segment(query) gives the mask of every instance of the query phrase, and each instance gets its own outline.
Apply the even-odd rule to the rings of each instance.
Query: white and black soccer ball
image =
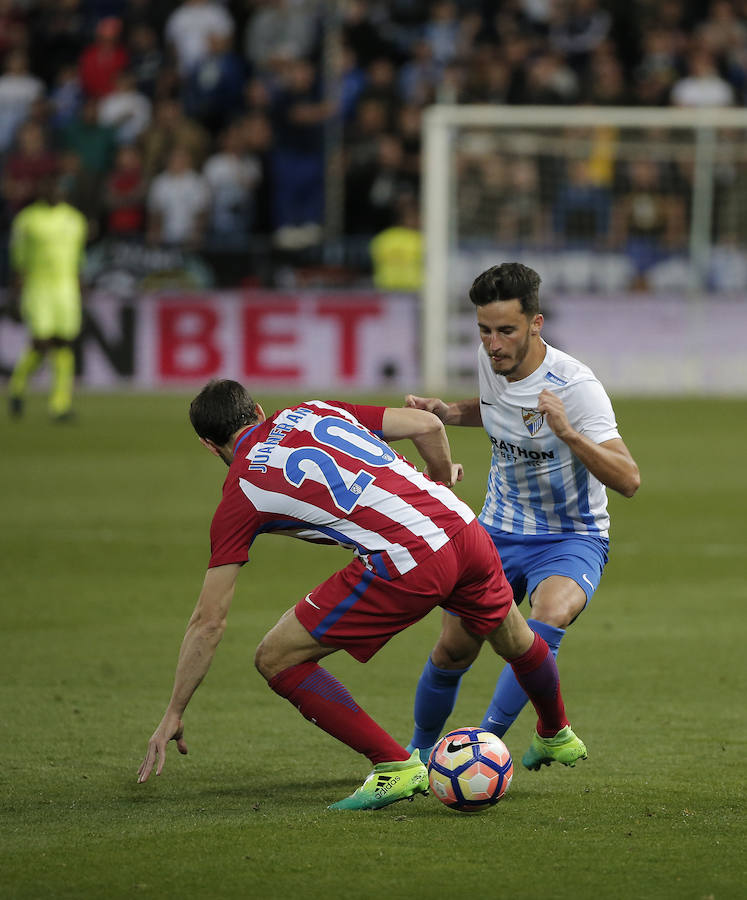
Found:
[[[449,732],[434,746],[428,761],[429,783],[434,795],[449,808],[463,812],[479,812],[494,806],[507,792],[513,776],[513,762],[509,750],[499,737],[478,727],[465,727]]]

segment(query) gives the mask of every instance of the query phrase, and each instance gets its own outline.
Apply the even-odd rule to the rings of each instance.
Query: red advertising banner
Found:
[[[198,291],[147,295],[132,302],[97,293],[86,301],[86,323],[80,344],[80,382],[91,387],[109,387],[126,382],[145,389],[194,386],[214,377],[230,377],[267,389],[323,388],[358,389],[389,388],[410,389],[419,382],[417,304],[415,297],[386,295],[373,292],[285,292],[263,291],[231,292]],[[0,371],[9,372],[25,341],[23,328],[4,319],[0,324]]]
[[[373,293],[286,293],[254,291],[238,294],[161,295],[145,299],[137,340],[136,382],[149,385],[190,384],[213,377],[231,377],[276,389],[296,386],[368,388],[389,384],[400,386],[418,381],[417,346],[417,310],[414,298],[389,296]]]
[[[112,389],[129,386],[144,390],[172,388],[194,389],[213,377],[231,377],[250,385],[252,390],[422,390],[419,363],[419,304],[415,297],[363,292],[299,291],[295,292],[199,290],[192,292],[153,293],[130,301],[99,292],[87,298],[84,330],[79,343],[78,372],[80,386]],[[547,301],[548,318],[542,333],[549,342],[581,359],[592,368],[610,392],[634,394],[747,393],[747,370],[742,338],[747,330],[747,303],[710,296],[695,304],[686,298],[661,295],[622,295],[610,298],[565,296]],[[474,313],[466,313],[449,323],[455,341],[449,352],[457,355],[462,390],[475,390],[478,337]],[[27,334],[0,302],[0,377],[7,377],[25,345]]]

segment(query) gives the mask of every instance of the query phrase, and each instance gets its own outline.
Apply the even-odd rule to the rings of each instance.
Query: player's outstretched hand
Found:
[[[434,413],[443,423],[448,410],[448,405],[439,398],[425,398],[410,394],[405,396],[405,406],[411,408],[422,409]]]
[[[138,783],[143,783],[148,779],[157,760],[156,776],[160,776],[165,762],[166,747],[170,740],[175,740],[180,754],[188,754],[187,746],[183,738],[183,724],[180,718],[175,714],[167,712],[149,741],[146,755],[138,771]]]

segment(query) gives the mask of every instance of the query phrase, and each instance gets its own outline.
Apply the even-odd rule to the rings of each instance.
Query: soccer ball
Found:
[[[495,805],[507,792],[513,776],[513,762],[509,751],[501,739],[493,734],[476,727],[465,727],[450,732],[435,745],[428,760],[429,784],[434,795],[449,808],[464,812],[478,812]]]

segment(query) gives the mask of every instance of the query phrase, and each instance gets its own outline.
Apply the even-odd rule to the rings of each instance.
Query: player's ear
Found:
[[[267,417],[262,407],[259,403],[255,402],[255,409],[257,417],[257,422],[260,423],[265,421]]]
[[[540,312],[534,316],[530,325],[530,333],[535,336],[539,334],[542,328],[544,321],[544,317]]]

